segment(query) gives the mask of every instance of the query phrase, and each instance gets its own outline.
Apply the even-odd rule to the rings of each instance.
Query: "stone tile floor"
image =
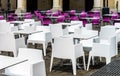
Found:
[[[50,45],[47,49],[47,56],[44,57],[46,65],[46,68],[47,76],[73,76],[72,71],[72,66],[70,65],[62,65],[61,67],[60,62],[62,60],[55,58],[54,61],[52,72],[49,71],[50,62],[51,56],[51,51],[52,49]],[[82,68],[77,68],[77,75],[75,76],[89,76],[97,70],[104,66],[105,64],[105,58],[102,58],[102,62],[99,61],[99,58],[95,58],[95,62],[96,60],[95,65],[91,65],[89,71],[87,71],[83,69],[83,65],[82,64],[79,66]],[[112,61],[116,59],[120,59],[120,53],[119,55],[112,58]],[[88,52],[85,53],[86,57],[86,66],[87,64]],[[63,63],[67,63],[71,61],[68,60],[63,60]],[[80,63],[83,63],[82,62],[82,58],[80,58]],[[40,46],[36,47],[39,49],[42,47]]]
[[[46,68],[47,76],[73,76],[72,71],[72,66],[70,65],[62,65],[61,67],[60,62],[61,60],[56,58],[54,59],[54,63],[53,68],[51,73],[49,70],[51,55],[51,53],[52,49],[50,45],[47,49],[47,56],[44,57],[46,65]],[[77,75],[75,76],[89,76],[97,70],[104,66],[105,64],[105,58],[102,58],[102,62],[99,61],[99,58],[95,58],[95,62],[96,60],[95,65],[91,65],[89,71],[87,71],[83,69],[83,65],[81,63],[80,67],[82,68],[77,68]],[[112,61],[116,59],[120,59],[120,52],[119,55],[112,58]],[[42,45],[38,45],[36,48],[37,49],[42,49]],[[87,64],[88,52],[85,53],[86,57],[86,66]],[[30,44],[29,44],[28,48],[35,48],[34,46]],[[7,55],[11,55],[9,56],[13,55],[11,53],[7,53],[7,54],[3,52],[2,54]],[[67,63],[71,61],[68,60],[63,60],[63,63]],[[79,62],[82,63],[82,59],[81,57]],[[7,75],[3,75],[1,76],[5,76]]]

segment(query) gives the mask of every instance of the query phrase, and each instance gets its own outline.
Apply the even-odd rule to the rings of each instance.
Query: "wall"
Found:
[[[85,10],[85,0],[70,0],[70,10],[74,9],[77,10],[82,11],[80,10]]]
[[[52,0],[38,0],[38,10],[45,10],[52,9]]]
[[[16,0],[10,0],[10,5],[11,3],[10,10],[15,10],[17,7]],[[3,9],[6,10],[7,10],[7,0],[1,0],[2,6]]]

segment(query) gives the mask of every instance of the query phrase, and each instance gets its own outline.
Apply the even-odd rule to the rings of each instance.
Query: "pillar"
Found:
[[[53,8],[52,9],[53,11],[62,10],[61,6],[60,5],[60,0],[53,0]]]
[[[26,0],[18,0],[17,3],[17,8],[21,8],[21,9],[26,11]]]
[[[117,9],[116,6],[117,1],[118,3],[118,12],[120,9],[120,1],[119,0],[115,0],[115,9]]]

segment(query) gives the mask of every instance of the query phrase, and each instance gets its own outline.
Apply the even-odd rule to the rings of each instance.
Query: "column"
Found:
[[[94,8],[100,8],[101,7],[100,2],[101,4],[100,0],[94,0]]]
[[[120,9],[120,1],[119,0],[115,0],[115,7],[117,10],[118,12]],[[117,4],[118,7],[116,7]]]
[[[53,8],[52,9],[53,11],[62,10],[62,7],[61,9],[59,2],[60,4],[59,0],[53,0]]]
[[[26,0],[18,0],[17,3],[17,8],[21,8],[22,10],[26,10]]]

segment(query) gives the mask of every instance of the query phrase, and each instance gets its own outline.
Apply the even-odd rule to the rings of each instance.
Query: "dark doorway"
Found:
[[[62,0],[63,7],[63,11],[68,11],[70,8],[70,4],[69,6],[70,2],[69,0]]]
[[[89,10],[93,9],[94,4],[94,0],[85,0],[85,10],[87,11],[91,11]]]
[[[37,11],[37,0],[27,0],[27,12],[32,12],[33,13],[36,9]]]

